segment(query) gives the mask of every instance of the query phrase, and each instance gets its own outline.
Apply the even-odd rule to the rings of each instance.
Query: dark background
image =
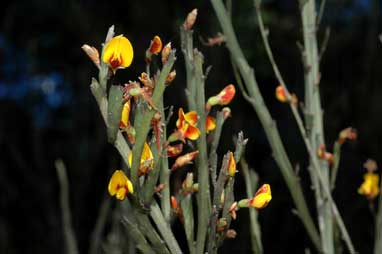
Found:
[[[151,38],[158,34],[164,42],[172,41],[174,47],[179,48],[179,27],[188,12],[195,8],[200,9],[195,29],[195,45],[205,54],[205,64],[213,66],[206,85],[206,96],[216,93],[227,84],[235,83],[225,47],[207,47],[201,44],[199,37],[211,37],[221,30],[209,1],[141,1],[63,0],[59,1],[37,0],[27,1],[19,0],[5,2],[0,11],[0,253],[64,253],[58,185],[54,163],[55,158],[63,158],[68,168],[73,223],[81,254],[88,252],[89,240],[110,175],[120,164],[119,156],[112,146],[107,144],[104,124],[89,89],[90,78],[97,74],[95,68],[80,48],[85,42],[99,48],[109,26],[115,24],[117,34],[127,35],[134,46],[135,56],[132,67],[117,73],[118,80],[134,80],[144,68],[144,52]],[[323,40],[325,27],[331,27],[331,34],[327,49],[321,63],[321,87],[327,145],[330,150],[340,130],[351,125],[359,131],[359,141],[344,145],[337,184],[334,195],[357,250],[361,253],[372,253],[374,222],[367,200],[356,193],[362,181],[362,163],[368,158],[373,158],[380,162],[382,139],[382,86],[381,60],[382,44],[377,40],[381,29],[381,0],[328,0],[325,12],[318,36],[320,45]],[[228,149],[232,149],[232,135],[242,130],[249,139],[246,155],[250,164],[259,174],[261,182],[268,182],[272,185],[273,201],[259,215],[262,230],[265,253],[304,253],[304,247],[311,245],[300,222],[294,214],[291,198],[278,169],[272,158],[268,143],[255,113],[238,92],[231,106],[233,117],[226,123],[219,152],[223,154]],[[313,212],[315,211],[306,168],[306,155],[289,108],[277,102],[273,95],[277,84],[262,44],[256,21],[252,0],[242,0],[233,2],[233,20],[242,47],[249,62],[255,69],[262,93],[277,123],[292,162],[301,166],[300,176]],[[264,19],[270,30],[270,41],[277,61],[290,90],[303,99],[303,76],[301,58],[296,42],[302,40],[302,30],[297,1],[289,0],[264,1]],[[232,224],[238,233],[238,237],[225,243],[220,253],[248,253],[250,249],[248,218],[246,212],[239,212],[239,219]],[[185,76],[182,56],[178,50],[177,77],[166,93],[166,103],[177,108],[185,103]],[[244,183],[239,175],[236,185],[238,198],[244,198]]]

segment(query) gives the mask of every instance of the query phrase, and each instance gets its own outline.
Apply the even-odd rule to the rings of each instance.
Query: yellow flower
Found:
[[[229,104],[235,96],[236,90],[234,85],[230,84],[231,85],[228,85],[218,94],[209,98],[206,104],[206,110],[209,111],[210,111],[212,106],[219,105],[223,106]]]
[[[358,193],[367,197],[367,199],[372,200],[379,195],[379,184],[378,186],[379,179],[379,175],[373,173],[367,172],[369,173],[364,174],[364,181],[361,185],[358,190]]]
[[[118,69],[119,68],[125,68],[131,65],[133,58],[133,48],[130,42],[127,38],[122,35],[120,35],[111,39],[105,46],[102,58],[103,62],[109,65],[114,70]]]
[[[154,160],[153,155],[149,146],[145,141],[144,145],[140,162],[139,172],[139,176],[143,175],[148,173],[148,171],[154,168]],[[130,168],[132,164],[132,157],[133,157],[132,153],[130,153],[129,158],[129,164]]]
[[[123,109],[121,114],[120,127],[122,129],[126,128],[130,125],[129,121],[131,106],[130,100],[129,100],[124,104]]]
[[[263,184],[256,193],[254,197],[249,201],[249,205],[255,208],[260,209],[266,207],[271,200],[272,198],[270,185],[268,184]]]
[[[128,193],[133,193],[133,185],[123,171],[119,170],[116,170],[113,174],[109,182],[108,189],[109,193],[111,196],[115,196],[119,200],[124,200]]]
[[[228,164],[228,172],[229,176],[234,177],[234,176],[236,172],[236,163],[232,152],[230,152],[230,156]]]

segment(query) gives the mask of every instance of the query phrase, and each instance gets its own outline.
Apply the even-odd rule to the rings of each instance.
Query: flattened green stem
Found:
[[[168,162],[167,152],[164,152],[161,157],[160,179],[160,184],[164,184],[164,188],[161,192],[161,209],[165,220],[168,224],[170,221],[171,208],[170,203],[170,171],[169,167]],[[166,120],[164,111],[163,102],[162,101],[161,113],[162,119],[161,117],[162,126],[162,130],[163,136],[161,136],[162,139],[161,144],[163,144],[167,139],[166,132],[167,134],[167,120]],[[169,114],[171,114],[171,111],[169,111]]]
[[[126,231],[136,244],[136,248],[140,250],[142,253],[147,254],[155,254],[154,250],[152,249],[142,233],[139,229],[136,223],[131,222],[126,216],[124,216],[122,222],[125,227],[126,227]]]
[[[199,52],[195,50],[194,53],[194,71],[196,88],[196,110],[199,116],[198,123],[198,127],[201,134],[197,141],[197,147],[199,154],[196,161],[197,163],[198,176],[199,190],[197,194],[198,208],[198,227],[197,236],[196,253],[203,253],[204,251],[206,238],[209,219],[211,209],[210,194],[209,180],[208,161],[207,152],[206,129],[205,97],[204,83],[205,79],[203,72],[203,55]]]
[[[177,241],[174,236],[172,231],[168,224],[164,219],[163,215],[157,203],[155,202],[154,202],[151,207],[150,215],[154,221],[162,237],[163,238],[172,254],[181,254],[183,253],[180,248]]]
[[[143,150],[143,146],[146,141],[147,136],[150,129],[150,124],[153,117],[156,111],[152,108],[146,108],[146,111],[142,117],[138,122],[134,123],[134,127],[136,131],[136,138],[134,146],[132,150],[133,154],[132,164],[131,169],[131,180],[133,184],[135,190],[139,190],[138,173],[139,166],[140,162],[140,158]],[[158,78],[154,91],[152,98],[154,105],[159,105],[161,98],[162,100],[163,93],[165,89],[165,82],[167,77],[170,72],[175,61],[175,50],[172,51]]]
[[[213,132],[213,141],[212,141],[210,149],[209,162],[211,177],[211,181],[213,185],[213,191],[216,187],[217,175],[217,150],[219,142],[221,135],[222,129],[224,122],[223,112],[219,111],[216,116],[216,127],[214,131]]]
[[[107,117],[108,107],[108,103],[105,91],[103,89],[100,85],[97,80],[93,78],[90,87],[92,93],[95,98],[100,110],[102,116],[105,122],[106,126],[108,125]],[[114,143],[114,145],[120,154],[126,165],[128,165],[128,158],[130,153],[130,149],[128,145],[127,144],[125,139],[120,131],[118,131],[116,139]]]
[[[187,85],[188,97],[188,102],[189,110],[196,110],[196,92],[195,94],[196,88],[194,72],[195,70],[194,64],[193,39],[193,30],[185,30],[183,26],[180,27],[181,42],[181,46],[185,61]]]
[[[248,210],[250,217],[250,226],[252,251],[255,254],[259,254],[263,253],[263,249],[261,239],[261,233],[260,226],[258,222],[258,217],[257,210],[249,208]],[[258,177],[256,173],[252,169],[252,171],[249,170],[248,165],[243,157],[240,161],[241,168],[241,172],[245,181],[247,197],[252,198],[255,193],[258,181]]]
[[[140,230],[146,237],[150,242],[155,253],[164,254],[170,254],[170,253],[166,246],[164,241],[162,240],[153,226],[150,221],[147,215],[142,213],[136,209],[134,209],[134,214]]]
[[[233,60],[243,78],[250,97],[246,96],[246,92],[242,91],[245,97],[253,107],[262,123],[265,132],[267,136],[274,154],[275,160],[279,167],[293,198],[300,217],[313,243],[318,250],[321,250],[320,237],[310,213],[303,195],[302,188],[290,162],[282,142],[275,123],[271,117],[260,92],[253,71],[246,61],[243,53],[238,43],[231,21],[221,0],[210,0],[213,6],[227,40],[227,46],[230,51]]]
[[[190,254],[195,254],[195,250],[194,229],[194,218],[192,202],[192,198],[191,194],[187,194],[180,202],[183,213],[184,219],[184,227],[188,244]]]

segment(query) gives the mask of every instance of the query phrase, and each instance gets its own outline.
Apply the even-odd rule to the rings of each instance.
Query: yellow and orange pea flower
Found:
[[[125,129],[125,128],[129,127],[130,123],[129,122],[131,107],[131,101],[129,100],[124,103],[121,115],[120,126],[121,129]]]
[[[208,133],[212,131],[216,128],[216,120],[215,118],[211,116],[207,116],[206,119],[206,133]]]
[[[364,181],[361,185],[358,190],[358,193],[361,195],[365,195],[368,200],[372,200],[378,196],[380,191],[379,186],[379,175],[375,173],[367,172],[369,173],[364,174]]]
[[[114,72],[117,69],[129,67],[132,62],[134,54],[132,45],[128,39],[122,35],[114,37],[105,45],[104,50],[102,57],[103,62],[109,65]]]
[[[250,201],[249,199],[249,205],[257,209],[261,209],[266,207],[271,200],[272,198],[271,192],[271,188],[269,184],[263,184],[258,190],[255,195]]]
[[[229,152],[229,157],[228,166],[227,171],[228,169],[228,174],[230,177],[234,177],[234,176],[236,172],[236,164],[233,153],[231,152]]]
[[[230,206],[229,211],[230,214],[233,219],[236,219],[237,216],[236,211],[240,209],[241,208],[245,208],[252,207],[258,209],[262,209],[266,207],[268,205],[272,198],[271,192],[271,188],[269,184],[263,184],[258,190],[252,199],[243,199],[238,202],[235,202]]]
[[[197,127],[198,116],[196,112],[197,111],[191,111],[185,114],[182,108],[179,108],[178,115],[178,119],[176,123],[177,130],[172,134],[171,134],[169,138],[169,142],[180,140],[185,143],[185,139],[196,140],[200,135],[200,131]]]
[[[280,85],[276,87],[275,92],[275,96],[277,100],[283,103],[286,103],[291,102],[295,105],[297,105],[298,101],[298,99],[296,95],[295,94],[291,94],[290,97],[290,99],[287,98],[287,95],[285,89]]]
[[[128,178],[122,170],[116,170],[113,174],[109,182],[108,189],[108,191],[111,196],[115,196],[118,200],[124,200],[127,195],[134,192],[132,184]]]
[[[216,105],[220,105],[223,106],[229,104],[235,96],[236,90],[234,85],[231,84],[227,86],[218,94],[209,98],[206,104],[206,110],[209,111],[210,111],[211,107]]]
[[[154,36],[153,40],[151,40],[149,48],[146,51],[146,62],[149,63],[150,63],[152,59],[152,55],[157,55],[161,52],[163,45],[160,37],[156,35],[157,36]]]
[[[199,152],[200,151],[194,151],[178,157],[174,163],[171,169],[172,171],[177,170],[177,169],[185,166],[186,165],[191,164],[194,159],[198,156]]]
[[[150,170],[154,168],[154,160],[153,155],[149,146],[145,141],[141,157],[139,169],[139,176],[141,176],[147,174],[149,171]],[[132,160],[133,156],[132,152],[130,152],[128,160],[130,168],[132,165]]]

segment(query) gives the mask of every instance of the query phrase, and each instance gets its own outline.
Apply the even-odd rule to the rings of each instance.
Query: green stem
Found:
[[[151,207],[150,215],[155,223],[157,227],[168,247],[173,254],[181,254],[182,252],[179,246],[177,241],[174,236],[168,224],[165,220],[161,211],[157,203],[155,202],[154,202]]]
[[[263,249],[261,239],[261,233],[260,226],[258,221],[258,217],[257,210],[249,208],[250,222],[251,228],[250,226],[251,238],[252,252],[255,254],[259,254],[263,253]],[[240,161],[241,168],[241,172],[245,181],[247,197],[250,198],[254,197],[256,187],[258,182],[258,176],[253,170],[251,171],[249,170],[248,165],[243,157]]]
[[[195,250],[194,229],[194,218],[192,202],[192,198],[191,194],[187,194],[180,202],[183,213],[184,219],[184,227],[188,244],[190,254],[195,254]]]
[[[164,184],[164,188],[161,192],[161,209],[164,217],[168,224],[170,221],[171,210],[170,201],[170,171],[168,163],[167,151],[161,156],[161,158],[160,181],[161,184]],[[163,139],[161,142],[163,144],[167,138],[166,120],[165,118],[164,107],[162,107],[161,110],[161,116],[162,126],[163,136],[160,137]],[[163,101],[162,104],[163,106]]]
[[[138,171],[140,162],[140,158],[143,150],[143,146],[146,141],[147,136],[150,129],[151,120],[155,114],[156,110],[152,108],[146,108],[146,111],[139,122],[133,124],[136,131],[136,140],[134,146],[132,150],[133,156],[131,170],[131,180],[133,184],[135,190],[139,190],[139,186]],[[160,74],[156,84],[152,98],[154,105],[159,105],[161,99],[163,95],[165,88],[165,82],[167,77],[170,72],[175,61],[175,51],[173,50],[170,55]]]
[[[306,65],[305,76],[305,102],[306,118],[309,140],[313,149],[318,149],[320,144],[325,144],[324,138],[323,127],[322,112],[320,99],[319,82],[319,63],[317,42],[316,33],[316,9],[314,0],[309,0],[301,6],[301,11],[303,28],[303,32],[305,52],[306,59],[305,60]],[[311,173],[311,178],[317,178],[317,174],[322,174],[322,181],[313,180],[313,182],[321,182],[321,186],[317,183],[315,187],[317,213],[318,215],[319,227],[321,234],[322,247],[324,252],[330,254],[334,253],[333,215],[332,214],[330,200],[325,198],[325,193],[321,189],[329,187],[329,168],[327,162],[321,161],[319,164],[319,168],[315,168],[315,171]],[[310,164],[313,164],[312,158],[311,160]],[[322,184],[326,187],[321,188]],[[317,158],[317,154],[313,157]]]
[[[152,249],[142,233],[139,229],[137,225],[131,221],[126,217],[123,217],[122,224],[126,227],[126,231],[136,244],[136,248],[140,250],[142,253],[147,254],[153,254],[155,253],[153,249]]]
[[[66,249],[66,253],[71,254],[76,254],[80,252],[78,252],[77,243],[72,225],[71,214],[69,202],[69,185],[65,166],[62,160],[56,160],[55,163],[58,178],[60,186],[60,200],[62,216],[63,231],[65,240]]]
[[[213,133],[213,138],[210,149],[209,160],[212,184],[213,184],[213,189],[217,188],[216,187],[217,175],[217,150],[219,142],[221,135],[222,129],[224,122],[223,111],[222,113],[221,111],[217,113],[216,118],[216,127]]]
[[[95,98],[100,110],[102,116],[106,125],[108,125],[107,117],[108,107],[108,99],[107,101],[106,93],[100,85],[97,80],[93,78],[90,87],[92,93]],[[120,154],[126,165],[128,165],[128,158],[131,151],[125,139],[120,131],[118,131],[116,139],[114,143],[114,145]]]
[[[197,141],[197,148],[199,152],[199,156],[197,158],[198,180],[199,186],[199,190],[197,194],[198,208],[198,225],[197,236],[196,253],[203,253],[204,251],[208,225],[211,208],[209,180],[208,163],[207,151],[206,130],[205,96],[204,85],[205,78],[203,72],[203,55],[195,50],[194,57],[195,82],[196,86],[195,88],[196,92],[196,109],[199,117],[198,122],[198,127],[201,134]]]
[[[210,0],[213,6],[227,40],[227,46],[231,53],[232,57],[240,72],[243,78],[250,97],[245,97],[253,107],[261,121],[273,151],[275,160],[280,168],[287,185],[291,192],[292,197],[295,203],[300,217],[313,243],[318,250],[321,250],[320,238],[315,225],[311,216],[304,197],[301,186],[297,177],[289,160],[279,134],[275,123],[271,117],[269,111],[265,105],[257,84],[253,71],[250,67],[245,59],[244,55],[240,48],[231,22],[223,5],[221,0]]]

